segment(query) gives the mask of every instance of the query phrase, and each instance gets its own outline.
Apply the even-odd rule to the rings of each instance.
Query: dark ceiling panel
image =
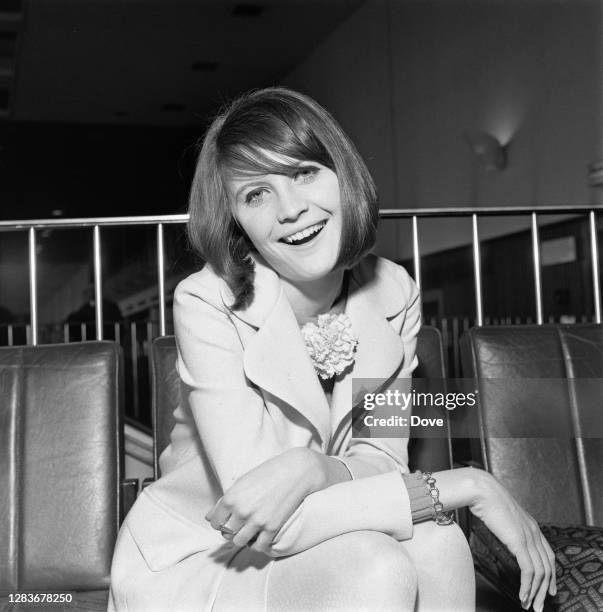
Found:
[[[152,125],[196,125],[204,114],[231,96],[250,88],[274,84],[304,58],[339,24],[361,4],[361,0],[271,0],[249,3],[189,0],[35,0],[27,3],[24,22],[21,28],[16,90],[12,106],[13,118],[20,121],[147,124]],[[174,106],[186,107],[178,112],[169,111]]]

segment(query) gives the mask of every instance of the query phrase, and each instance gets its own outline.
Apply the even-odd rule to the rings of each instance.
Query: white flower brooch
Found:
[[[346,314],[319,314],[317,323],[309,322],[302,326],[301,333],[310,357],[319,377],[326,380],[340,374],[354,362],[354,353],[358,344],[358,339],[353,333],[350,319]]]

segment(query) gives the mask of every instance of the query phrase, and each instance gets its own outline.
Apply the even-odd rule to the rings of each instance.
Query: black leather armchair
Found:
[[[66,609],[106,610],[111,560],[120,521],[136,495],[137,481],[123,481],[122,404],[122,359],[120,346],[110,342],[88,342],[74,344],[0,348],[0,569],[0,601],[3,610],[48,609],[45,603],[12,604],[10,595],[24,592],[47,593],[70,593],[73,601],[64,603]]]
[[[462,360],[465,376],[473,378],[479,390],[479,403],[474,411],[462,416],[473,418],[478,437],[473,440],[473,458],[501,481],[527,510],[544,526],[543,530],[557,555],[558,596],[548,602],[549,610],[603,610],[603,528],[603,502],[603,326],[592,324],[578,325],[508,326],[473,328],[462,338]],[[505,553],[491,555],[498,547],[482,525],[473,525],[472,544],[479,572],[495,582],[508,610],[521,609],[515,596],[518,585],[518,573],[509,573],[510,564],[500,557]]]

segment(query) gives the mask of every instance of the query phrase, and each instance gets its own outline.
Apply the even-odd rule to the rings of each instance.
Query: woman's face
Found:
[[[305,282],[323,278],[333,270],[339,255],[342,230],[342,209],[338,179],[332,170],[316,162],[303,161],[294,165],[290,174],[239,175],[226,180],[226,186],[236,219],[265,261],[281,276],[292,282]],[[291,160],[278,159],[287,162]]]

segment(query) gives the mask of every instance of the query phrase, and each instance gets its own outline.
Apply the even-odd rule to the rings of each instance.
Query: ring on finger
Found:
[[[218,527],[223,537],[229,536],[233,537],[237,533],[235,531],[230,528],[225,525],[227,524],[222,524]]]

